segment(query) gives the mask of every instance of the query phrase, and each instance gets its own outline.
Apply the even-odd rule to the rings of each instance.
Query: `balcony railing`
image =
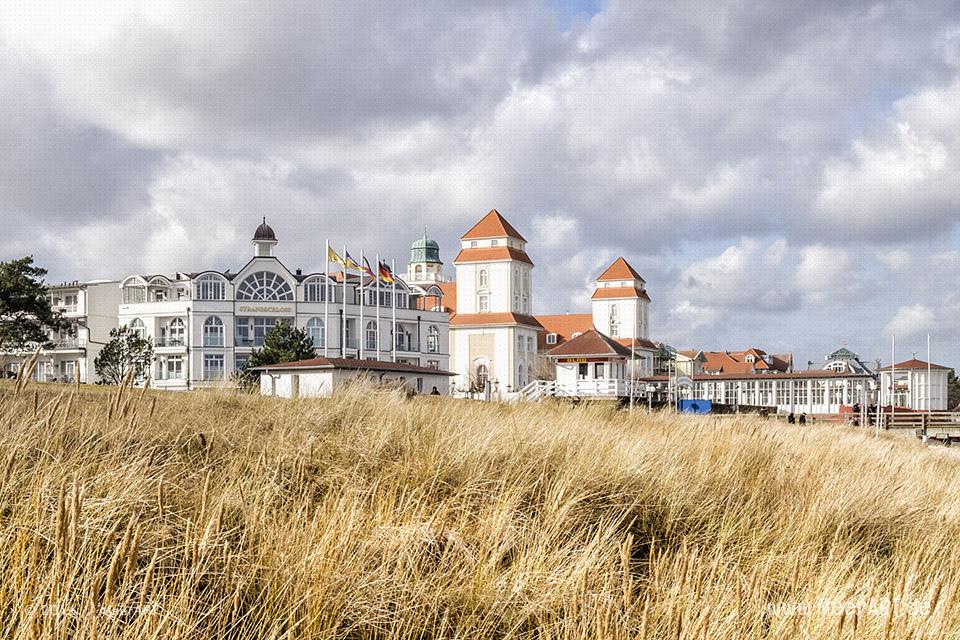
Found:
[[[181,338],[157,337],[154,342],[155,347],[181,347],[186,345],[185,340]]]
[[[80,348],[81,346],[85,346],[85,343],[77,337],[64,337],[66,338],[56,339],[53,342],[54,348],[59,349],[71,349]]]

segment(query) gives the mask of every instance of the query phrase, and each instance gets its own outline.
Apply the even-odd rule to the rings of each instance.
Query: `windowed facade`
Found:
[[[194,289],[196,300],[224,300],[226,296],[226,286],[224,281],[221,277],[212,274],[199,277],[194,283]]]
[[[223,347],[225,342],[224,338],[225,334],[223,321],[218,316],[211,316],[204,321],[203,330],[203,347]]]
[[[260,271],[250,275],[237,287],[236,300],[293,301],[293,293],[289,284],[278,274],[266,271]]]
[[[316,348],[324,347],[326,338],[325,333],[325,326],[323,320],[320,318],[311,318],[306,325],[306,333],[311,338],[313,346]]]

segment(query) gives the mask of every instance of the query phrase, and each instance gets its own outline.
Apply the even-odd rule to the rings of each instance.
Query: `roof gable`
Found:
[[[924,361],[914,358],[895,364],[893,368],[900,370],[925,370],[928,368],[928,363]],[[950,368],[945,366],[931,363],[929,366],[932,369],[941,370],[945,370]],[[877,371],[890,371],[892,367],[886,366]]]
[[[461,239],[475,239],[488,238],[511,237],[526,243],[526,239],[495,209],[491,209],[486,215],[461,237]]]
[[[624,280],[638,280],[645,283],[644,280],[628,262],[621,256],[616,259],[596,280],[599,281]]]
[[[612,356],[631,357],[632,353],[629,349],[594,329],[590,330],[563,344],[551,350],[548,355],[552,357],[577,356]]]

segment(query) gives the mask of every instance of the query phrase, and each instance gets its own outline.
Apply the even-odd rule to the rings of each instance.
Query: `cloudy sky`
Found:
[[[264,215],[281,238],[278,253],[289,266],[321,270],[324,240],[405,260],[408,244],[426,228],[451,263],[458,236],[494,206],[527,236],[535,268],[536,312],[586,311],[593,277],[622,253],[645,275],[653,301],[652,336],[680,347],[792,350],[799,365],[846,344],[867,358],[889,360],[890,333],[898,334],[898,359],[925,355],[926,333],[933,334],[936,361],[960,366],[960,9],[955,1],[840,2],[481,0],[469,3],[284,0],[180,0],[77,2],[0,3],[0,204],[0,259],[33,253],[54,280],[122,277],[133,272],[239,268],[251,254],[249,236]]]

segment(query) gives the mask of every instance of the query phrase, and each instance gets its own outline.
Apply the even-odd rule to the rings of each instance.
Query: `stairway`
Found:
[[[533,380],[521,389],[513,396],[512,400],[518,402],[524,401],[533,402],[537,402],[546,397],[555,397],[563,395],[555,380]]]

